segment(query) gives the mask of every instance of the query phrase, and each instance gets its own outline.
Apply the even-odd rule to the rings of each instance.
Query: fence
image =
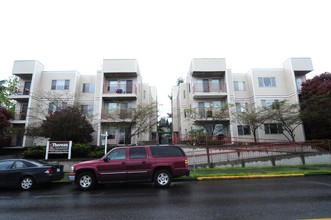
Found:
[[[306,141],[308,142],[294,143],[295,142],[260,143],[248,144],[246,145],[242,143],[234,143],[230,145],[226,146],[218,147],[183,147],[189,159],[189,165],[194,167],[197,166],[203,166],[214,167],[215,165],[236,164],[242,164],[243,167],[244,163],[248,161],[260,161],[266,159],[273,161],[271,165],[275,165],[274,160],[281,157],[284,158],[298,157],[302,157],[309,154],[330,153],[331,151],[330,143],[327,141]],[[303,162],[304,164],[304,158],[302,158]]]

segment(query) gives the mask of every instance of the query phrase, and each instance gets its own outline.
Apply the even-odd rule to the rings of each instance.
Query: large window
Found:
[[[246,103],[235,103],[236,111],[237,112],[246,112],[248,107],[248,104]]]
[[[131,80],[113,80],[109,81],[108,91],[110,92],[114,92],[120,94],[125,93],[129,93],[130,95],[133,91],[133,81]]]
[[[266,100],[261,100],[261,103],[262,107],[269,107],[273,109],[279,109],[279,100],[277,99],[264,99]]]
[[[259,85],[259,87],[276,87],[276,82],[275,77],[258,77]]]
[[[248,135],[252,134],[250,132],[250,126],[248,125],[238,125],[237,127],[238,131],[238,135]]]
[[[93,109],[94,111],[93,105],[81,105],[81,110],[82,114],[84,114],[86,116],[92,116],[93,114]]]
[[[268,124],[264,124],[265,132],[265,134],[282,134],[283,132],[282,124],[270,123]]]
[[[83,83],[83,92],[86,93],[94,93],[95,91],[95,84],[89,83]]]
[[[234,81],[234,91],[245,91],[246,90],[245,87],[245,81]]]
[[[69,90],[69,88],[70,80],[52,80],[51,90]]]
[[[49,105],[48,112],[49,114],[53,113],[57,111],[59,111],[66,108],[67,107],[67,103],[65,102],[53,101],[55,102],[50,102]]]
[[[109,102],[107,105],[107,113],[110,114],[116,114],[122,119],[129,118],[131,115],[132,105],[131,103],[127,103],[123,102],[119,103]]]

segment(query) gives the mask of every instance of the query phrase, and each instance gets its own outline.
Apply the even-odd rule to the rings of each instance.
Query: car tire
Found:
[[[28,176],[23,176],[25,177],[21,178],[19,185],[22,190],[29,190],[33,188],[35,183],[34,179],[32,178],[34,177]]]
[[[160,170],[156,172],[154,176],[154,183],[156,187],[161,188],[165,188],[169,187],[172,181],[172,177],[169,171],[167,170]]]
[[[80,174],[79,173],[78,178],[76,183],[78,187],[82,190],[88,190],[93,189],[96,181],[95,178],[94,174],[90,172],[84,172]]]

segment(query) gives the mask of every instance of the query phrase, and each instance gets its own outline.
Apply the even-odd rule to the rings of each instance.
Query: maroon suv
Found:
[[[105,156],[100,159],[82,162],[73,165],[69,178],[71,182],[75,182],[79,188],[84,190],[91,189],[94,187],[96,183],[120,182],[135,181],[154,181],[154,184],[158,187],[169,187],[173,178],[189,175],[188,160],[183,150],[177,146],[129,146],[125,147],[117,147],[109,151]]]

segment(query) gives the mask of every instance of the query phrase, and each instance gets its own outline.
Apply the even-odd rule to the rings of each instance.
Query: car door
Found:
[[[123,181],[127,179],[126,168],[126,161],[127,155],[126,148],[119,148],[111,151],[103,161],[99,164],[97,168],[100,176],[100,181]]]
[[[0,164],[0,186],[5,186],[9,185],[8,176],[9,172],[10,174],[10,169],[12,168],[14,161],[1,161]]]
[[[15,161],[10,168],[10,169],[7,170],[7,184],[10,185],[14,185],[18,184],[21,178],[26,171],[27,167],[25,163],[21,161]]]
[[[150,168],[149,161],[147,155],[146,148],[144,147],[133,147],[129,149],[129,156],[126,163],[128,180],[139,180],[148,179],[149,177]]]

